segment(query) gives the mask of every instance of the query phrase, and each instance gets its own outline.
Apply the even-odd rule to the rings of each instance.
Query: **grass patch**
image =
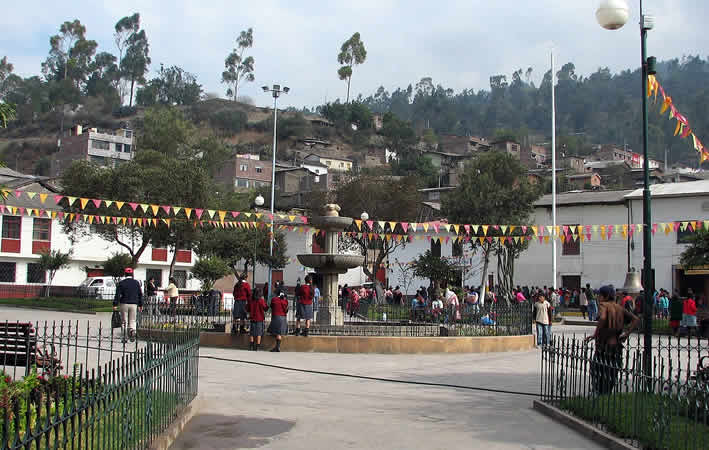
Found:
[[[58,311],[106,312],[112,311],[112,302],[108,300],[82,298],[60,297],[41,297],[39,298],[0,298],[0,306],[5,305],[34,309],[38,309]]]
[[[607,430],[621,438],[638,440],[642,448],[672,449],[705,448],[709,445],[709,426],[699,421],[707,420],[706,413],[697,420],[689,418],[695,410],[692,404],[667,395],[640,393],[622,393],[624,394],[605,395],[591,398],[575,397],[560,401],[560,408],[571,412],[582,419],[604,425]]]

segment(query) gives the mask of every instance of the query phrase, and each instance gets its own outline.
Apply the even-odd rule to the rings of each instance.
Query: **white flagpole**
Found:
[[[552,167],[552,224],[553,226],[551,240],[552,238],[552,257],[553,285],[554,290],[557,291],[557,253],[556,248],[557,240],[555,235],[557,223],[556,218],[556,141],[555,118],[555,78],[554,51],[552,47],[551,54],[551,85],[552,119],[552,139],[551,143]]]

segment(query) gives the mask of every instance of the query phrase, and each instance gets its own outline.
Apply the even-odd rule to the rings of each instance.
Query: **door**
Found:
[[[581,275],[562,275],[561,278],[562,283],[562,287],[572,290],[576,289],[580,290],[581,286]]]

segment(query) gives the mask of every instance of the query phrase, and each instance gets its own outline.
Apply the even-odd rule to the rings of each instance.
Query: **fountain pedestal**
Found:
[[[344,325],[344,313],[338,304],[338,288],[339,274],[345,274],[348,269],[361,266],[364,261],[364,257],[360,255],[338,254],[339,233],[352,224],[352,218],[340,217],[338,213],[340,209],[338,205],[329,204],[324,207],[326,215],[312,217],[309,222],[315,227],[325,231],[325,253],[321,253],[297,255],[298,260],[305,266],[315,269],[316,273],[321,274],[323,278],[320,303],[317,316],[317,323],[323,325]]]

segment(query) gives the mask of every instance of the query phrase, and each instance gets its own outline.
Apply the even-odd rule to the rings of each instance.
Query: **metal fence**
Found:
[[[598,428],[616,435],[632,445],[643,448],[663,448],[704,449],[709,447],[709,349],[706,340],[698,338],[691,339],[666,336],[654,336],[649,377],[643,370],[643,344],[641,335],[634,335],[619,349],[596,348],[592,342],[586,343],[582,338],[555,337],[551,344],[542,348],[541,387],[541,400],[560,408],[592,424]]]
[[[55,322],[29,323],[5,322],[0,324],[0,449],[77,448],[110,448],[131,449],[146,448],[177,416],[183,407],[196,396],[198,384],[199,328],[163,330],[141,335],[136,342],[123,342],[120,330],[87,323],[71,322]]]
[[[430,305],[419,307],[369,303],[364,300],[356,304],[326,305],[314,305],[310,334],[317,335],[398,336],[502,336],[525,335],[532,333],[532,314],[529,304],[510,304],[499,302],[482,306],[474,305],[462,305],[457,308],[449,307],[435,308]],[[167,311],[162,307],[145,308],[141,321],[143,327],[158,328],[170,323],[179,324],[196,325],[206,330],[225,331],[228,324],[233,323],[232,311],[217,308],[207,298],[195,298],[192,302]],[[290,299],[287,317],[290,331],[294,333],[297,319],[295,302]],[[331,325],[329,319],[334,317],[339,325]],[[266,312],[266,323],[270,322],[270,311]]]

